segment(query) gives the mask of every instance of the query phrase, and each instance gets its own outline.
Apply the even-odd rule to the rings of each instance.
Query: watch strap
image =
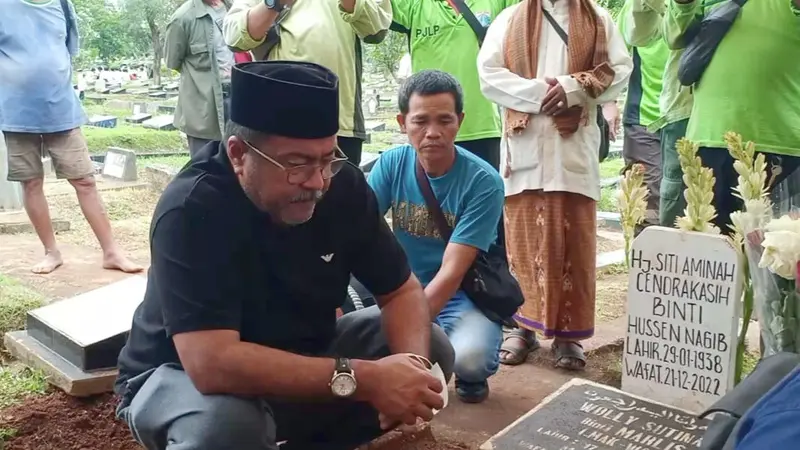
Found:
[[[342,373],[351,373],[352,370],[349,358],[336,358],[335,374]]]

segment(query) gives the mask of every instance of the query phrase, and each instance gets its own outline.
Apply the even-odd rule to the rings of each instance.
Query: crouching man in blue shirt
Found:
[[[464,117],[462,89],[456,79],[441,71],[430,70],[420,72],[410,77],[401,89],[399,100],[400,113],[397,118],[402,130],[408,135],[411,145],[400,146],[383,153],[370,173],[369,182],[376,194],[380,212],[384,214],[391,208],[394,233],[408,256],[412,270],[423,284],[433,320],[445,330],[455,350],[456,391],[461,400],[472,403],[481,402],[487,398],[489,391],[487,379],[497,371],[502,337],[502,326],[486,318],[460,288],[463,278],[480,251],[487,251],[497,238],[497,224],[500,219],[504,201],[504,185],[497,170],[477,156],[455,145],[455,139]],[[434,216],[428,208],[416,178],[416,164],[420,163],[453,233],[448,241],[444,241],[435,224]]]

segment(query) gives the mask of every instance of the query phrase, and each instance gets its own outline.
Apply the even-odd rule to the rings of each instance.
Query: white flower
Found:
[[[792,218],[788,215],[785,215],[777,219],[774,219],[766,225],[766,231],[789,231],[793,233],[800,234],[800,220],[796,220]]]
[[[784,230],[766,231],[762,243],[763,251],[762,256],[758,266],[762,268],[767,268],[774,273],[786,279],[794,280],[796,276],[796,269],[798,261],[800,261],[800,233],[794,231]],[[795,226],[799,224],[789,224],[784,221],[778,225],[787,226]],[[783,218],[774,220],[767,225],[767,229],[769,230],[775,222]]]

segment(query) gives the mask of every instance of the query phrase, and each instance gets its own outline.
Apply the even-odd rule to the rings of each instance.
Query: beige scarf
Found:
[[[594,9],[591,0],[557,0],[569,2],[568,69],[572,77],[577,80],[590,97],[596,98],[610,86],[615,74],[608,61],[607,41],[604,23]],[[537,78],[539,42],[543,24],[542,0],[524,0],[511,19],[505,36],[504,51],[505,66],[514,74],[527,79]],[[586,125],[588,114],[583,105],[576,105],[553,117],[554,126],[563,138],[574,134],[582,123]],[[520,134],[528,126],[530,114],[506,108],[505,115],[506,135]],[[504,177],[509,177],[512,169],[510,151],[507,150],[507,162]],[[553,26],[548,22],[545,26]]]

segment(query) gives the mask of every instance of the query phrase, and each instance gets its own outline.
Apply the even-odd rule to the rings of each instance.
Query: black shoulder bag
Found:
[[[281,41],[281,23],[288,15],[290,13],[291,7],[284,7],[280,12],[273,25],[269,28],[264,42],[259,50],[263,54],[256,57],[254,52],[254,59],[267,60],[271,52]]]
[[[521,289],[517,281],[511,274],[505,256],[505,249],[493,243],[487,252],[479,251],[476,259],[462,280],[461,288],[481,312],[492,321],[515,328],[516,325],[512,317],[523,303],[524,299]],[[427,208],[432,217],[436,227],[444,241],[448,243],[452,234],[452,230],[434,194],[428,178],[418,160],[416,164],[416,180],[425,200]]]
[[[66,23],[66,42],[68,43],[70,39],[72,31],[72,19],[68,3],[68,0],[60,0],[62,10]]]
[[[694,23],[687,31],[685,37],[686,47],[679,60],[678,79],[683,86],[691,86],[699,81],[710,63],[717,48],[738,17],[741,9],[748,0],[730,0],[715,8],[703,19]]]
[[[465,2],[464,0],[453,0],[453,4],[457,12],[462,15],[474,32],[478,40],[479,48],[484,43],[487,30],[480,22]]]
[[[607,121],[604,117],[601,105],[597,105],[596,118],[600,133],[601,141],[599,149],[599,161],[602,162],[607,158],[610,150],[610,127]],[[564,29],[558,24],[549,12],[542,8],[542,12],[544,16],[554,29],[567,47],[569,46],[569,41],[568,36]]]

